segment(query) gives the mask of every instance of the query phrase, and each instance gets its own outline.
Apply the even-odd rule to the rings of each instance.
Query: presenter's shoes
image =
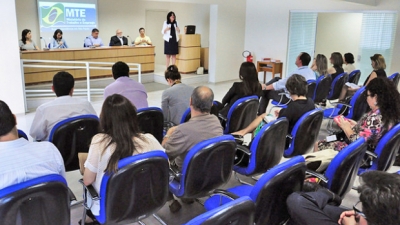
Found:
[[[173,201],[169,206],[171,212],[174,213],[178,212],[181,208],[181,204],[176,200],[173,200]]]

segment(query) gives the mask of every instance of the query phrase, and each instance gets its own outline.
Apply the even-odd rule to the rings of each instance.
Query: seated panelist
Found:
[[[113,46],[119,46],[128,45],[128,39],[122,35],[124,33],[119,29],[116,30],[116,35],[111,37],[110,44],[108,45]]]
[[[22,36],[20,42],[19,40],[19,44],[20,50],[37,50],[39,49],[35,43],[31,38],[32,37],[31,32],[32,31],[28,29],[24,29],[22,32]]]
[[[152,43],[149,37],[145,35],[145,30],[143,27],[139,29],[139,31],[140,35],[136,38],[134,44],[137,45],[144,45],[144,46],[148,45],[152,45]]]
[[[104,45],[101,38],[99,36],[99,30],[96,28],[94,28],[93,27],[91,36],[87,37],[84,42],[85,47],[90,47],[94,46],[95,47],[99,47],[104,46]]]
[[[63,34],[62,30],[58,29],[54,32],[53,38],[49,46],[49,47],[53,49],[54,48],[68,48],[68,46],[65,39],[64,40],[62,36]]]

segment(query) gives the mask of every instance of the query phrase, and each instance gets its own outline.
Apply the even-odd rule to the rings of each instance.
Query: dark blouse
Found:
[[[226,117],[228,113],[230,108],[235,102],[236,101],[241,98],[253,95],[258,95],[256,96],[260,97],[262,93],[261,88],[261,86],[259,90],[261,91],[258,93],[253,93],[249,95],[245,95],[244,90],[244,83],[242,82],[234,82],[232,86],[226,94],[222,100],[222,104],[223,108],[221,109],[219,113],[224,116]]]
[[[289,135],[292,131],[292,130],[296,123],[300,118],[302,116],[307,112],[311,111],[311,110],[315,109],[315,106],[313,100],[309,98],[305,99],[299,99],[295,101],[291,101],[288,105],[287,108],[283,108],[279,111],[279,115],[278,118],[282,117],[286,117],[288,119],[289,123],[288,133]]]
[[[333,67],[335,68],[336,72],[332,74],[331,75],[332,81],[339,75],[343,73],[344,73],[344,69],[342,67],[334,66]]]
[[[387,77],[386,73],[383,69],[380,69],[372,71],[375,72],[377,75],[377,77]],[[370,77],[372,73],[371,71],[371,73],[366,79],[363,85],[364,86],[366,86],[366,84]]]

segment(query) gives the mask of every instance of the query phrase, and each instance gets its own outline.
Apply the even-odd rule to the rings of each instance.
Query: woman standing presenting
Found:
[[[164,21],[163,27],[161,33],[162,31],[164,42],[164,53],[166,56],[166,66],[167,68],[170,64],[170,59],[172,59],[172,65],[174,65],[176,60],[176,54],[178,54],[178,46],[179,36],[180,30],[177,23],[175,13],[171,11],[167,15],[167,19],[168,20]]]

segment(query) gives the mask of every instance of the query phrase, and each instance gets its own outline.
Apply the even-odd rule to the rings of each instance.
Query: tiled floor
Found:
[[[168,206],[166,204],[157,214],[168,224],[181,224],[186,222],[205,211],[200,204],[196,202],[190,205],[182,204],[182,209],[178,212],[174,214],[170,213]],[[161,97],[162,91],[168,86],[157,83],[146,83],[145,85],[148,92],[148,101],[150,106],[155,106],[160,107],[161,103]],[[204,85],[211,87],[210,88],[214,91],[215,99],[220,101],[232,85],[232,82],[226,82],[215,84],[206,83],[201,83],[190,84],[193,86]],[[78,171],[76,171],[67,173],[67,179],[69,186],[78,198],[78,201],[81,197],[82,189],[78,181],[81,177]],[[34,116],[35,107],[30,107],[30,112],[23,115],[17,115],[18,124],[18,128],[28,132]],[[78,222],[82,216],[82,206],[78,204],[71,207],[71,224],[78,224]],[[343,206],[350,207],[358,200],[358,194],[352,189],[346,196],[342,204]],[[102,104],[102,95],[92,96],[92,103],[97,113],[99,114]],[[28,99],[28,105],[34,106],[53,99],[52,98]],[[221,188],[226,188],[238,185],[239,183],[232,176],[229,182]],[[96,84],[96,88],[100,88],[103,87],[112,81],[112,79],[103,79],[100,84]],[[160,223],[151,217],[143,220],[144,223],[149,224],[158,224]],[[244,180],[251,183],[255,182],[251,179],[244,177]],[[80,87],[84,81],[77,81],[77,87]],[[399,167],[395,167],[390,170],[395,171],[399,170]],[[325,134],[321,132],[320,137],[322,138]],[[357,178],[355,186],[359,183]],[[326,127],[325,122],[322,127]],[[50,85],[46,85],[49,89]],[[185,77],[182,81],[185,82]]]

